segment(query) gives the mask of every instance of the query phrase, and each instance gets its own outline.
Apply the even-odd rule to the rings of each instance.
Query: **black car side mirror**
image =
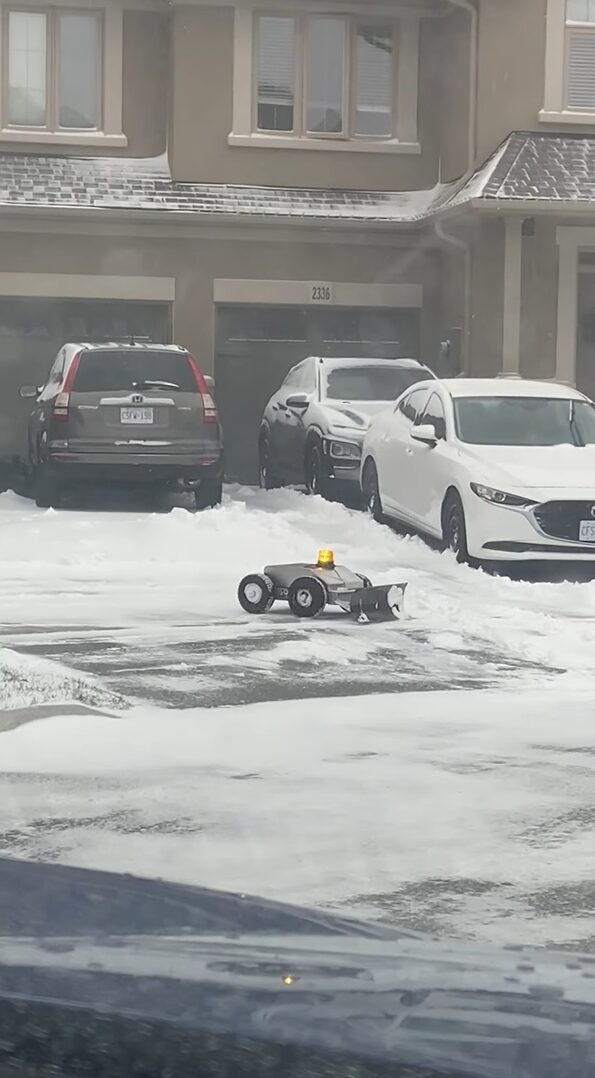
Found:
[[[293,394],[288,397],[285,402],[286,407],[299,411],[304,411],[308,408],[310,401],[307,394]]]
[[[39,396],[40,388],[28,385],[20,387],[19,396],[24,399],[35,399]]]

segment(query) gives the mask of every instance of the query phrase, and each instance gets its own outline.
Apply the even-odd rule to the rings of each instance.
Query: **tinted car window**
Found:
[[[289,389],[294,390],[299,389],[303,370],[301,366],[296,367],[289,371],[283,383],[283,387]]]
[[[446,439],[446,425],[444,412],[442,404],[437,394],[433,393],[422,415],[417,417],[416,425],[428,423],[434,427],[438,439]]]
[[[398,410],[408,419],[414,422],[417,416],[423,407],[427,398],[428,390],[424,389],[422,390],[417,390],[409,394],[399,405]]]
[[[326,398],[356,401],[391,401],[400,396],[409,386],[431,377],[431,373],[426,367],[409,368],[380,366],[376,367],[365,364],[360,367],[352,366],[332,369],[328,372],[326,383]]]
[[[103,392],[131,390],[141,388],[159,388],[169,388],[182,390],[186,392],[197,392],[197,387],[185,353],[142,350],[104,350],[82,353],[73,389],[77,392]]]

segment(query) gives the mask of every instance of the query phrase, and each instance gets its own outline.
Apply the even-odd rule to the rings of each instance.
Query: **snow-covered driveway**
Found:
[[[21,856],[47,858],[255,891],[291,900],[365,908],[418,925],[497,939],[567,942],[595,939],[590,865],[595,793],[595,584],[530,584],[483,575],[346,509],[288,491],[232,490],[221,508],[195,516],[179,508],[168,514],[41,511],[13,495],[0,495],[0,708],[0,851]],[[334,611],[311,623],[296,623],[283,607],[258,620],[242,614],[235,596],[238,578],[268,562],[311,559],[322,545],[378,582],[408,579],[408,620],[379,626],[357,626]]]

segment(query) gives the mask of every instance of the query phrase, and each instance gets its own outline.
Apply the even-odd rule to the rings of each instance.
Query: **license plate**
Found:
[[[582,541],[595,543],[595,520],[584,520],[580,522],[579,529],[579,540]]]
[[[120,419],[122,424],[152,424],[154,420],[152,407],[146,408],[120,408]]]

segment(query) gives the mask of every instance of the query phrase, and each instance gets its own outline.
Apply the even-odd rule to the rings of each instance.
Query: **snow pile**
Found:
[[[126,702],[114,694],[107,691],[88,678],[73,675],[52,662],[20,656],[5,648],[0,648],[0,710],[32,706],[43,703],[56,702],[77,702],[92,706],[106,706],[112,708],[126,707]]]

